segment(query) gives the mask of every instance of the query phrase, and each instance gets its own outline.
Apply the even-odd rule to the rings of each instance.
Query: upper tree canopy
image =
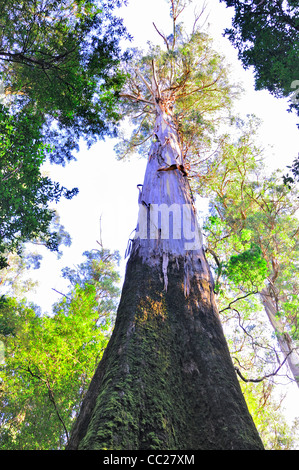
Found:
[[[55,213],[49,209],[49,202],[57,201],[63,196],[69,198],[78,193],[77,189],[67,190],[48,178],[42,176],[41,167],[45,160],[63,164],[74,156],[72,152],[77,149],[80,136],[90,144],[94,140],[114,133],[119,118],[116,108],[119,90],[124,79],[118,68],[120,57],[119,41],[126,32],[121,21],[112,15],[112,9],[123,4],[122,0],[30,0],[22,1],[8,0],[0,2],[0,90],[1,94],[0,119],[1,134],[0,139],[0,268],[6,265],[4,253],[18,249],[23,242],[42,238],[51,249],[57,249],[57,234],[50,233],[50,225]]]
[[[156,107],[161,106],[171,115],[179,133],[185,162],[191,159],[199,159],[203,148],[208,147],[212,132],[218,127],[222,117],[228,116],[232,98],[236,94],[236,90],[229,81],[223,58],[213,48],[211,39],[197,28],[199,17],[195,19],[193,31],[188,35],[181,25],[176,20],[187,2],[171,1],[171,10],[173,21],[173,32],[169,35],[164,34],[154,23],[153,29],[163,38],[164,48],[150,44],[146,54],[138,50],[134,50],[133,60],[123,66],[128,78],[121,93],[123,115],[130,118],[134,128],[130,138],[123,137],[122,142],[116,148],[120,158],[136,151],[147,156],[154,131],[154,123],[156,115]]]
[[[293,83],[299,79],[299,63],[298,59],[299,49],[299,8],[297,0],[274,0],[270,1],[262,0],[221,0],[229,7],[233,6],[235,9],[232,28],[226,30],[226,34],[239,52],[239,56],[245,67],[254,66],[256,85],[257,90],[266,89],[278,97],[289,97],[294,91]],[[298,100],[292,100],[289,107],[295,109],[299,115]],[[298,90],[298,82],[296,87]]]
[[[21,1],[10,0],[0,3],[0,77],[5,94],[9,96],[9,101],[14,110],[30,106],[43,117],[47,127],[44,137],[46,141],[54,144],[55,148],[50,158],[57,163],[62,163],[67,159],[72,158],[71,151],[77,148],[78,139],[82,136],[90,143],[92,139],[108,134],[113,134],[118,117],[115,108],[119,89],[124,80],[117,67],[120,55],[119,42],[125,31],[121,21],[112,16],[112,8],[122,5],[122,0],[65,0],[61,2],[54,0],[31,0]]]

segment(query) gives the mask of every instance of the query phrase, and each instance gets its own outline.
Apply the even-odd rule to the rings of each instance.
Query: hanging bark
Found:
[[[214,299],[213,283],[202,246],[193,203],[172,111],[171,97],[163,95],[154,78],[152,85],[156,111],[156,123],[143,186],[139,196],[139,216],[136,236],[133,242],[113,334],[91,383],[66,449],[161,450],[263,449],[262,444],[242,394],[223,333]],[[166,220],[170,206],[173,216]],[[157,215],[157,210],[163,206],[165,210]]]

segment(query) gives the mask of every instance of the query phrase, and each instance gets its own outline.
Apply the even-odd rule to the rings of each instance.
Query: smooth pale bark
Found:
[[[142,190],[139,199],[140,209],[136,236],[133,242],[115,326],[112,336],[91,383],[72,433],[67,449],[151,450],[190,450],[263,449],[263,445],[248,410],[232,363],[215,304],[212,278],[205,257],[196,222],[196,216],[188,181],[184,171],[182,155],[169,101],[160,101],[157,94],[156,113],[157,117],[153,140]],[[185,208],[187,215],[184,219],[184,209],[172,218],[175,232],[168,237],[163,222],[164,213],[159,222],[151,208],[162,205]],[[190,239],[190,233],[182,227],[180,238],[178,228],[182,222],[190,224],[194,240]]]
[[[278,343],[280,347],[281,351],[286,359],[287,363],[294,378],[299,387],[299,360],[298,347],[296,348],[290,336],[286,331],[278,316],[278,311],[276,303],[267,288],[264,288],[260,293],[261,299],[265,309],[265,311],[272,326],[275,332]]]
[[[210,281],[209,269],[204,257],[201,234],[197,222],[195,210],[188,180],[184,173],[184,163],[176,130],[171,112],[161,105],[156,104],[156,123],[154,131],[154,141],[151,147],[142,190],[139,196],[139,214],[137,231],[133,248],[133,252],[137,252],[145,262],[151,266],[159,265],[162,257],[163,274],[166,288],[168,280],[167,273],[168,255],[181,256],[185,259],[185,270],[184,283],[187,294],[189,289],[188,285],[190,277],[200,270],[202,276],[206,281]],[[156,214],[160,210],[161,218],[157,220]],[[173,214],[172,222],[168,217],[169,213]],[[169,223],[169,237],[167,233],[168,221]]]

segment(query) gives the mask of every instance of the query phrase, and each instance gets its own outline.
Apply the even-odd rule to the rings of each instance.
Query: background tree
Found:
[[[36,249],[36,245],[44,245],[44,242],[39,239],[33,243],[25,244],[19,247],[21,254],[13,253],[9,253],[7,256],[7,266],[0,271],[0,287],[2,294],[16,299],[17,300],[23,300],[27,294],[34,290],[38,285],[38,281],[30,278],[32,271],[40,268],[43,257],[40,250]],[[54,228],[56,241],[59,247],[57,254],[58,259],[62,254],[61,245],[70,246],[70,235],[65,231],[64,227],[60,224],[58,215],[56,214]]]
[[[62,164],[74,157],[73,151],[79,149],[79,138],[84,138],[89,145],[105,135],[115,135],[118,120],[117,105],[118,94],[124,79],[118,68],[120,53],[119,42],[125,33],[121,20],[113,16],[112,10],[121,4],[121,0],[110,0],[106,2],[66,0],[62,2],[33,0],[18,2],[11,0],[0,4],[0,70],[1,92],[0,120],[1,134],[0,149],[1,153],[0,174],[0,268],[6,265],[5,252],[18,251],[23,242],[40,238],[51,250],[57,250],[59,234],[50,232],[50,225],[55,213],[48,208],[50,203],[59,201],[61,197],[70,198],[79,191],[75,188],[70,191],[42,175],[42,164],[47,160]]]
[[[291,86],[299,77],[298,61],[299,33],[299,10],[297,1],[291,0],[284,1],[276,0],[270,2],[265,0],[260,1],[242,0],[220,0],[230,7],[234,7],[234,14],[232,28],[227,28],[225,33],[239,52],[239,57],[246,68],[254,66],[256,90],[266,89],[278,97],[288,97],[294,93],[295,86]],[[290,100],[290,108],[299,111],[298,100]]]
[[[216,289],[222,296],[220,311],[236,314],[239,323],[239,306],[251,302],[254,295],[259,297],[275,334],[282,353],[282,360],[274,347],[268,347],[271,356],[264,358],[264,363],[273,366],[272,372],[278,368],[277,359],[281,363],[288,363],[293,379],[297,380],[298,374],[297,319],[296,312],[298,308],[298,280],[296,274],[296,267],[298,260],[298,220],[296,216],[298,205],[295,190],[284,186],[282,176],[278,171],[269,175],[263,167],[260,152],[252,143],[253,127],[250,125],[250,132],[245,134],[234,144],[227,138],[223,147],[216,157],[206,165],[206,173],[202,172],[201,178],[196,181],[199,191],[211,197],[212,213],[206,226],[208,243],[207,252],[213,256],[217,280]],[[221,287],[220,279],[225,279],[230,282]]]
[[[38,240],[54,251],[58,251],[59,241],[58,232],[52,230],[55,218],[55,212],[49,209],[50,202],[58,202],[63,196],[70,200],[79,190],[75,188],[69,190],[52,181],[47,177],[42,175],[42,165],[49,153],[50,149],[43,142],[41,118],[35,113],[24,110],[16,114],[11,114],[5,106],[0,105],[0,130],[1,134],[0,151],[0,240],[1,268],[7,264],[5,254],[14,251],[20,251],[24,242]]]
[[[209,213],[204,223],[205,246],[207,257],[214,273],[217,302],[222,323],[237,373],[250,410],[266,448],[288,448],[290,441],[288,436],[295,435],[295,428],[291,431],[276,413],[284,405],[276,401],[281,389],[281,382],[288,383],[295,380],[298,373],[298,342],[297,338],[298,284],[296,267],[298,260],[298,228],[296,188],[284,186],[281,172],[269,172],[264,163],[264,153],[256,144],[255,134],[260,122],[252,116],[246,123],[238,119],[230,129],[216,141],[214,150],[207,152],[200,168],[192,167],[190,182],[194,193],[209,198]]]
[[[120,55],[119,40],[124,36],[124,29],[120,20],[112,15],[113,8],[122,4],[121,0],[96,1],[92,0],[65,0],[61,3],[54,0],[41,1],[35,0],[17,2],[11,0],[0,4],[1,23],[0,44],[0,75],[8,101],[14,110],[32,107],[44,122],[44,142],[52,145],[51,161],[62,163],[73,158],[72,151],[78,148],[78,139],[83,136],[89,144],[95,139],[108,134],[113,136],[118,118],[116,110],[118,92],[124,79],[117,69]]]
[[[298,447],[298,419],[291,424],[287,421],[284,415],[283,405],[284,395],[282,394],[278,395],[276,388],[270,381],[266,379],[258,383],[248,382],[241,381],[241,386],[251,413],[263,442],[266,450],[296,450]],[[230,341],[229,336],[227,341]]]
[[[76,416],[90,380],[109,338],[115,310],[115,303],[118,297],[117,283],[119,278],[115,269],[118,255],[103,249],[85,253],[87,260],[76,268],[76,281],[69,270],[65,270],[70,281],[70,289],[54,307],[51,315],[41,317],[35,307],[15,299],[2,296],[0,304],[0,337],[5,346],[5,360],[0,369],[0,417],[1,423],[0,440],[2,449],[15,450],[41,450],[62,449],[67,442],[72,422]]]

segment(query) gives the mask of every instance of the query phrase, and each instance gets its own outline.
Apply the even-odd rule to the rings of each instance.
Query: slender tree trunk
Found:
[[[299,388],[299,359],[298,348],[294,345],[291,337],[285,330],[284,326],[279,318],[277,314],[278,312],[277,306],[275,301],[271,295],[268,289],[265,287],[260,294],[266,313],[271,324],[273,328],[281,351],[286,359],[291,372]]]
[[[101,361],[94,376],[73,429],[67,449],[156,450],[264,449],[262,443],[249,413],[236,376],[220,322],[214,298],[212,280],[202,247],[188,181],[185,174],[180,146],[169,103],[157,97],[155,131],[142,190],[140,194],[138,228],[128,263],[114,331]],[[173,216],[169,217],[168,210],[171,206]],[[171,226],[168,235],[168,221]]]

